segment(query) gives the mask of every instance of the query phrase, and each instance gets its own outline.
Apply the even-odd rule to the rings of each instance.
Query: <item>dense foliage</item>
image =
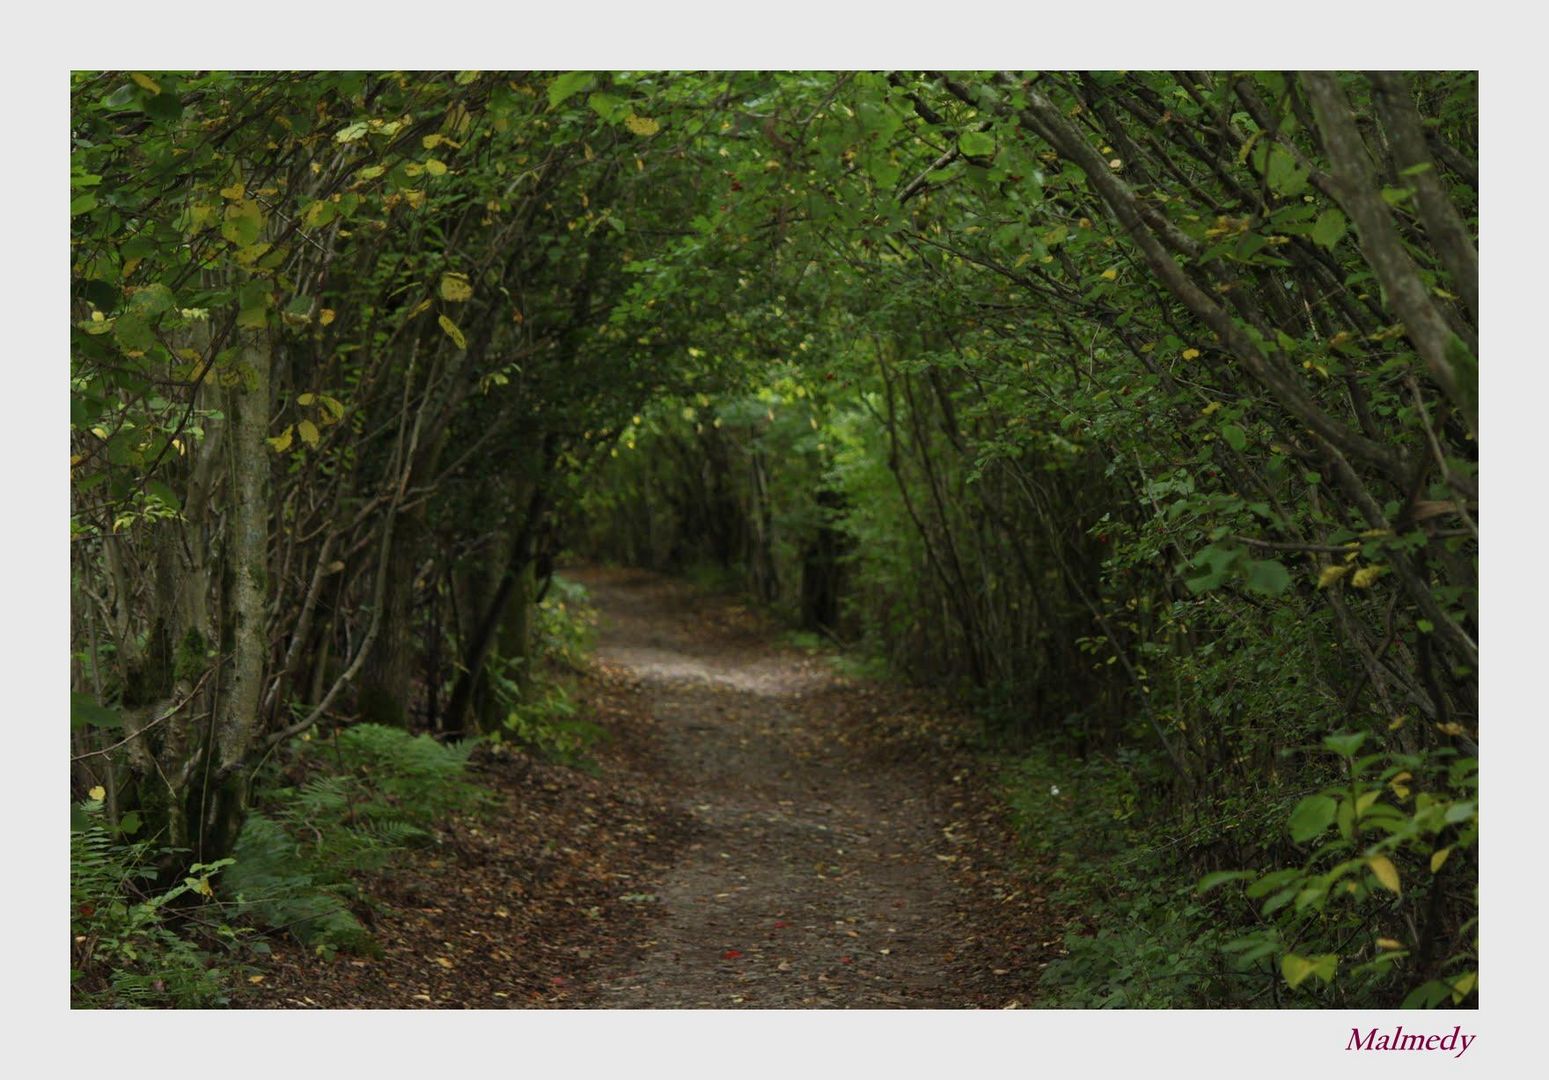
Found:
[[[552,564],[563,548],[662,568],[720,567],[798,621],[974,704],[996,749],[1023,762],[1007,797],[1093,934],[1074,934],[1046,980],[1051,1001],[1091,1005],[1471,1003],[1477,992],[1477,87],[1473,74],[1079,73],[353,73],[77,74],[72,91],[72,785],[105,825],[155,848],[164,886],[196,863],[239,878],[253,831],[254,772],[299,735],[409,728],[448,738],[500,732],[565,750],[563,693],[535,682],[535,640],[573,649],[578,631],[553,627]]]

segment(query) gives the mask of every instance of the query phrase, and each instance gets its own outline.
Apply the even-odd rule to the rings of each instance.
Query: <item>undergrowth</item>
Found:
[[[437,843],[436,823],[453,814],[474,812],[490,804],[490,795],[467,776],[467,763],[473,742],[444,745],[425,735],[413,736],[397,728],[364,724],[344,729],[326,742],[311,740],[300,743],[284,773],[302,779],[270,788],[243,826],[224,885],[240,915],[254,919],[271,931],[285,931],[326,954],[338,949],[372,953],[376,945],[355,910],[370,901],[361,891],[356,876],[385,866],[400,850]]]
[[[71,1005],[84,1008],[203,1007],[225,1004],[241,934],[218,915],[210,920],[202,908],[188,902],[213,895],[211,880],[231,863],[231,859],[192,865],[176,884],[158,885],[157,857],[164,853],[148,840],[132,841],[106,819],[101,799],[92,799],[73,806],[71,836]]]

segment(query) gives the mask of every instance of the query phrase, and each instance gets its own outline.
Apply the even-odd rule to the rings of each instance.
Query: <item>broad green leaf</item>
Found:
[[[112,729],[122,728],[122,719],[116,711],[101,706],[89,695],[78,692],[71,692],[71,728],[77,728],[87,726]]]
[[[555,108],[573,95],[590,89],[595,83],[595,73],[587,71],[568,72],[556,78],[548,87],[548,100],[550,108]]]
[[[1285,566],[1277,560],[1251,560],[1246,565],[1245,574],[1248,587],[1254,591],[1269,596],[1279,596],[1291,585],[1291,575]]]
[[[988,132],[972,131],[965,131],[960,134],[958,141],[958,149],[965,157],[974,158],[983,158],[992,156],[995,152],[995,140]]]
[[[146,493],[154,498],[172,510],[181,510],[181,503],[175,493],[169,485],[163,481],[153,479],[146,482]]]
[[[1333,823],[1338,805],[1336,800],[1328,796],[1319,794],[1306,797],[1299,802],[1289,818],[1289,829],[1293,840],[1299,843],[1304,843],[1325,832]]]
[[[245,284],[239,292],[239,310],[237,326],[243,329],[264,329],[268,323],[268,311],[271,299],[268,291],[263,282],[254,281]]]
[[[1347,227],[1347,219],[1341,210],[1331,208],[1321,213],[1312,227],[1311,236],[1315,243],[1325,248],[1331,249],[1342,239]]]
[[[248,247],[257,242],[263,225],[263,213],[259,203],[254,200],[245,199],[228,206],[224,212],[221,233],[224,238],[240,248]]]
[[[1344,757],[1352,757],[1364,742],[1367,733],[1361,732],[1356,733],[1332,735],[1326,736],[1323,740],[1323,745],[1328,749]]]

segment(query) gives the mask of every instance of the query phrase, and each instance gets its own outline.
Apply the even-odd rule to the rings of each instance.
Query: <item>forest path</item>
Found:
[[[586,585],[601,616],[597,662],[637,680],[658,732],[655,771],[690,822],[689,835],[669,869],[637,887],[640,901],[660,906],[633,958],[595,976],[588,1004],[604,1007],[950,1007],[980,1000],[965,987],[955,993],[949,974],[968,933],[961,886],[952,875],[952,826],[912,765],[865,760],[836,733],[835,675],[825,660],[773,644],[770,629],[735,604],[650,574],[590,568],[566,574]]]
[[[495,808],[444,820],[437,840],[364,877],[356,913],[370,925],[374,948],[363,954],[321,952],[287,935],[271,936],[272,955],[240,989],[240,1006],[293,1008],[629,1008],[1004,1007],[1034,1004],[1038,971],[1061,935],[1030,871],[1015,867],[1017,845],[991,761],[971,752],[972,720],[922,692],[837,674],[826,657],[781,644],[779,627],[735,600],[641,571],[583,568],[564,573],[588,587],[601,621],[596,659],[573,686],[578,715],[608,734],[585,749],[586,767],[577,768],[505,745],[481,747],[473,765]]]

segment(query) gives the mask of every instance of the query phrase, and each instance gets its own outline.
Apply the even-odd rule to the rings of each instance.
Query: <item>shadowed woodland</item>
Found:
[[[460,72],[76,72],[71,79],[71,1005],[78,1007],[1473,1007],[1478,1003],[1478,105],[1473,72]]]

